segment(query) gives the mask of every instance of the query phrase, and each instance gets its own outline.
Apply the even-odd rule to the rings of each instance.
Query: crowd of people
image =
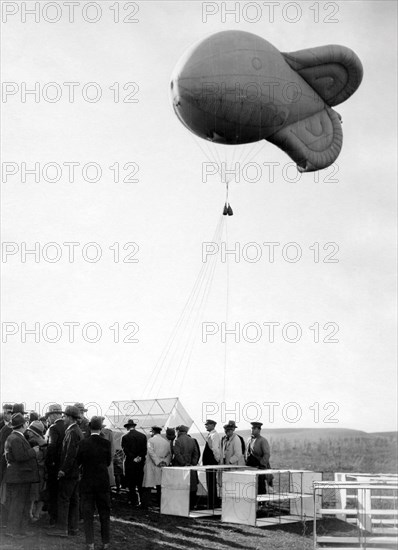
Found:
[[[110,549],[111,484],[116,486],[117,494],[123,486],[127,489],[131,506],[146,509],[151,505],[152,490],[156,488],[156,506],[160,506],[162,469],[166,466],[197,466],[200,460],[204,466],[233,465],[269,469],[270,448],[266,439],[260,435],[262,423],[252,422],[252,435],[246,442],[234,431],[238,428],[233,420],[225,424],[223,437],[216,430],[216,420],[206,419],[205,426],[207,436],[202,458],[198,441],[188,434],[189,428],[184,425],[166,429],[163,436],[161,426],[152,426],[149,438],[137,428],[137,422],[130,418],[123,427],[128,431],[121,438],[121,448],[115,451],[114,433],[104,425],[105,417],[95,416],[88,420],[83,402],[63,408],[58,404],[50,405],[46,414],[40,418],[36,412],[26,413],[23,404],[4,404],[0,430],[0,480],[1,522],[6,536],[17,539],[32,535],[28,530],[29,522],[36,522],[46,513],[48,517],[47,535],[53,537],[75,536],[78,531],[79,521],[83,520],[87,550],[94,550],[94,513],[97,508],[101,527],[102,550]],[[212,510],[220,504],[217,468],[206,468],[207,507]],[[195,507],[198,482],[197,471],[191,470],[190,499],[191,507]],[[272,484],[272,476],[259,476],[258,493],[265,493]]]

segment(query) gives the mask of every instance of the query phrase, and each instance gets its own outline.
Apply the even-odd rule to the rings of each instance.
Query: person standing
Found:
[[[69,535],[76,535],[78,530],[79,514],[79,468],[76,460],[79,443],[84,437],[77,423],[80,414],[78,409],[74,406],[67,406],[63,413],[65,429],[65,433],[62,446],[58,476],[57,522],[54,530],[48,531],[46,535],[66,537]]]
[[[6,522],[7,511],[6,504],[6,484],[4,480],[4,475],[6,470],[7,464],[5,459],[4,452],[5,441],[12,431],[11,419],[12,417],[12,410],[13,406],[10,404],[3,404],[3,417],[2,424],[0,430],[0,510],[1,526],[5,528]]]
[[[105,417],[101,416],[102,424],[100,435],[105,439],[109,441],[111,445],[111,452],[112,460],[110,466],[108,467],[109,479],[111,486],[115,485],[115,477],[113,463],[113,459],[115,454],[114,435],[111,429],[106,427],[104,423]]]
[[[12,432],[8,437],[5,443],[5,456],[7,464],[5,476],[5,481],[7,485],[8,507],[8,519],[6,535],[15,538],[23,538],[29,534],[25,531],[28,523],[31,497],[31,484],[39,481],[37,462],[36,457],[39,452],[39,445],[31,447],[24,435],[27,427],[27,423],[22,413],[13,414],[11,421]]]
[[[57,515],[58,479],[58,472],[60,468],[60,464],[63,438],[65,433],[65,425],[62,416],[62,409],[60,404],[54,404],[49,406],[46,416],[50,425],[46,434],[48,445],[45,461],[47,472],[48,509],[50,520],[50,526],[56,525]]]
[[[77,419],[77,423],[79,427],[82,432],[84,437],[89,437],[90,434],[89,421],[87,417],[85,417],[84,413],[88,411],[88,409],[86,409],[84,404],[80,402],[76,402],[74,405],[79,411],[79,418]]]
[[[223,436],[221,443],[221,460],[222,464],[235,465],[245,465],[245,461],[244,456],[242,450],[242,446],[240,438],[234,431],[237,427],[233,421],[233,423],[229,422],[229,423],[223,426],[225,432],[225,436]]]
[[[7,522],[7,517],[9,505],[7,494],[7,484],[4,478],[7,467],[7,462],[5,456],[5,443],[8,437],[13,431],[11,420],[13,414],[20,413],[25,416],[24,404],[20,403],[14,403],[11,408],[11,414],[7,414],[6,418],[10,420],[4,424],[0,431],[0,483],[1,481],[0,489],[1,511],[1,525],[5,525]]]
[[[6,440],[13,430],[11,419],[13,414],[20,413],[24,416],[25,415],[24,406],[23,404],[15,403],[11,409],[11,414],[7,414],[6,418],[9,418],[9,421],[4,424],[0,431],[0,455],[1,459],[0,472],[0,479],[2,479],[5,473],[7,466],[6,460],[4,455],[5,445]]]
[[[39,446],[40,450],[36,457],[39,479],[39,483],[33,483],[31,487],[31,503],[30,516],[32,521],[38,521],[40,518],[44,504],[46,481],[46,475],[45,458],[47,450],[47,443],[44,437],[45,428],[41,421],[36,420],[30,423],[25,433],[25,437],[28,441],[31,447]]]
[[[217,423],[213,420],[207,419],[205,424],[205,428],[208,433],[205,446],[203,453],[202,460],[203,465],[207,466],[212,465],[218,465],[221,457],[221,442],[219,434],[216,432],[215,427]],[[216,470],[206,470],[206,479],[208,495],[207,500],[208,509],[213,509],[219,505],[219,500],[217,497],[217,474]]]
[[[137,423],[130,418],[124,426],[128,431],[121,439],[121,445],[125,455],[124,472],[126,483],[129,490],[130,500],[132,506],[138,506],[139,504],[136,490],[138,490],[141,507],[145,509],[142,486],[143,481],[145,460],[147,452],[147,438],[143,433],[136,430]]]
[[[161,480],[162,472],[161,468],[170,464],[171,460],[171,452],[168,440],[162,437],[161,434],[162,428],[154,425],[151,429],[151,436],[147,444],[147,448],[148,452],[144,470],[144,476],[143,485],[147,490],[155,486],[156,486],[157,496],[157,503],[160,507],[161,493]]]
[[[262,423],[258,422],[251,422],[252,430],[252,436],[248,439],[246,447],[246,465],[260,469],[270,469],[270,465],[269,461],[270,457],[270,447],[268,442],[264,437],[260,435]],[[258,477],[258,494],[266,494],[266,480],[271,488],[273,478],[272,473],[268,475],[263,475]]]
[[[97,416],[93,416],[89,422],[89,426],[91,435],[80,442],[77,455],[77,462],[82,468],[82,475],[80,483],[81,500],[82,498],[81,506],[83,517],[87,550],[94,550],[94,517],[95,507],[97,507],[101,528],[102,549],[105,550],[109,549],[110,535],[110,508],[111,502],[109,474],[108,469],[112,460],[111,445],[110,441],[101,436],[102,422],[104,418]]]
[[[3,410],[3,416],[0,422],[0,430],[2,429],[5,424],[9,425],[11,421],[12,413],[12,405],[10,404],[4,404],[2,408]]]
[[[192,439],[187,433],[189,429],[186,425],[181,425],[176,427],[177,433],[177,438],[174,445],[174,455],[173,466],[196,466],[199,460],[200,454],[198,450],[198,446],[196,440]],[[197,472],[191,470],[190,483],[190,508],[192,508],[195,502],[198,483],[198,479]]]

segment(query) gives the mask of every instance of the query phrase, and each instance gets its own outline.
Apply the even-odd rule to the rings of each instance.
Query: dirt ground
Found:
[[[127,495],[123,494],[113,498],[111,530],[111,550],[153,550],[157,549],[174,550],[225,550],[229,549],[256,550],[309,550],[313,548],[312,533],[312,522],[302,523],[286,526],[266,528],[257,528],[241,525],[221,523],[219,518],[195,519],[161,515],[156,507],[150,507],[147,511],[131,508],[127,501]],[[83,527],[81,523],[78,535],[65,539],[49,537],[46,533],[48,529],[48,519],[46,513],[41,520],[29,526],[32,535],[24,539],[16,541],[1,534],[0,543],[1,550],[72,550],[85,549]],[[96,548],[101,548],[100,539],[99,522],[96,518],[95,524]]]

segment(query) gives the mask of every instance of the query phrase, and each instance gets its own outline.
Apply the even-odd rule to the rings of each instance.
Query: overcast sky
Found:
[[[263,421],[266,427],[340,427],[374,431],[396,430],[396,322],[395,311],[396,249],[396,2],[279,2],[272,13],[269,3],[240,3],[238,14],[225,14],[235,3],[169,2],[118,2],[82,3],[72,13],[67,3],[40,2],[37,19],[23,11],[35,3],[3,2],[3,81],[7,83],[3,96],[2,271],[2,401],[24,401],[28,407],[43,410],[49,402],[95,402],[103,413],[114,400],[178,396],[200,428],[203,414],[223,422],[222,405],[235,410],[239,427],[246,428],[250,419]],[[343,117],[344,144],[336,165],[317,174],[304,174],[299,180],[287,154],[267,142],[234,151],[195,139],[173,113],[170,96],[170,78],[179,59],[194,42],[226,29],[241,29],[261,36],[284,52],[328,44],[341,44],[354,50],[364,65],[364,79],[358,91],[336,109]],[[178,351],[186,350],[190,361],[173,356],[173,345],[166,353],[155,385],[147,382],[172,334],[202,266],[202,243],[212,241],[224,203],[225,187],[218,176],[202,182],[202,166],[208,154],[226,161],[256,162],[262,178],[230,183],[230,201],[236,215],[223,220],[222,241],[240,249],[239,263],[230,255],[228,264],[218,255],[205,309],[192,324],[192,334],[177,333]],[[230,335],[222,342],[221,326],[240,328],[240,342]],[[273,263],[269,261],[267,242],[278,242]],[[274,342],[270,342],[266,323],[276,323]],[[303,254],[296,263],[285,259],[297,249]],[[39,176],[22,173],[39,162]],[[24,255],[24,247],[31,249],[36,245],[39,256]],[[202,332],[206,326],[216,332],[203,341]],[[250,252],[261,251],[258,262],[250,261]],[[302,330],[300,340],[292,343],[295,328]],[[76,323],[73,343],[69,341],[71,323]],[[258,337],[242,329],[250,322]],[[273,179],[265,166],[276,162]],[[38,336],[23,333],[36,325]],[[335,342],[323,342],[336,329]],[[24,94],[37,84],[38,95]],[[319,322],[319,342],[314,342],[315,328]],[[267,403],[276,403],[271,419]],[[338,262],[323,262],[330,253]],[[321,262],[314,259],[317,243]],[[122,342],[127,335],[139,342]],[[73,241],[75,257],[68,260]],[[283,248],[294,241],[298,248]]]

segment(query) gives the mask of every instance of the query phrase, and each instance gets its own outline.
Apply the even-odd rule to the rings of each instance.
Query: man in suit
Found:
[[[0,430],[2,429],[4,425],[8,424],[11,422],[12,412],[12,408],[13,408],[11,404],[4,404],[3,407],[3,413],[2,418],[0,422]]]
[[[5,476],[5,480],[7,484],[7,493],[9,505],[8,510],[8,518],[7,531],[6,535],[15,538],[22,538],[28,535],[25,531],[28,522],[31,499],[31,484],[39,481],[37,463],[36,457],[39,451],[39,445],[31,447],[24,435],[27,427],[27,423],[22,413],[17,413],[12,416],[11,422],[12,432],[8,437],[5,443],[5,455],[7,466]]]
[[[0,454],[1,458],[0,475],[0,480],[2,479],[6,469],[7,465],[4,454],[5,444],[7,437],[12,433],[13,429],[11,422],[11,418],[13,414],[20,413],[25,416],[24,404],[15,403],[11,408],[11,416],[9,421],[4,424],[0,431]]]
[[[185,425],[181,425],[176,427],[177,433],[177,438],[174,445],[174,453],[173,466],[196,466],[199,460],[200,454],[196,440],[192,439],[187,433],[189,428]],[[190,489],[190,508],[193,508],[197,491],[198,479],[197,472],[191,470]]]
[[[79,444],[77,457],[77,461],[82,467],[82,475],[80,483],[81,505],[84,522],[85,535],[87,550],[94,550],[94,518],[95,506],[97,507],[101,526],[102,549],[105,550],[109,549],[110,531],[110,483],[108,469],[112,459],[111,446],[110,441],[101,436],[102,422],[103,418],[98,416],[93,416],[89,424],[91,434],[88,438],[84,438]]]
[[[207,466],[219,464],[221,455],[221,442],[219,434],[216,432],[215,427],[217,423],[213,420],[207,419],[205,424],[205,428],[208,433],[205,446],[203,453],[202,460],[203,465]],[[218,506],[219,502],[217,498],[217,482],[216,484],[217,474],[216,470],[206,470],[206,481],[208,494],[207,501],[208,509],[213,509]]]
[[[142,508],[146,507],[142,486],[143,482],[145,460],[147,452],[147,437],[142,433],[136,430],[137,423],[130,418],[124,426],[129,432],[121,438],[121,445],[125,455],[124,472],[126,483],[129,490],[131,505],[138,506],[137,488],[139,494]]]
[[[16,403],[7,407],[11,409],[11,414],[8,414],[9,421],[4,424],[0,431],[0,472],[1,494],[3,495],[1,507],[1,524],[6,526],[9,503],[9,498],[7,497],[5,475],[7,464],[4,452],[5,450],[5,443],[8,437],[13,431],[11,420],[12,414],[21,413],[24,417],[25,413],[24,406],[22,403]]]
[[[84,437],[77,423],[80,414],[78,409],[74,406],[67,406],[63,414],[63,418],[65,426],[65,433],[62,445],[59,470],[57,475],[58,481],[57,520],[56,527],[52,530],[46,532],[50,536],[55,536],[68,537],[68,535],[76,535],[78,530],[79,514],[79,493],[78,489],[79,481],[79,467],[76,460],[79,443]]]
[[[252,436],[248,439],[246,447],[246,465],[260,469],[270,469],[270,465],[269,461],[270,457],[270,447],[268,442],[264,437],[260,435],[262,423],[258,422],[251,422],[252,428]],[[273,477],[270,473],[269,475],[259,476],[258,481],[258,494],[266,494],[266,480],[272,488],[272,481]]]
[[[79,417],[77,421],[77,423],[82,432],[84,437],[89,437],[90,434],[89,421],[84,415],[84,413],[88,411],[88,409],[86,409],[84,404],[80,402],[76,402],[74,405],[79,411]]]
[[[50,525],[55,525],[57,518],[58,477],[58,473],[60,466],[62,444],[65,432],[65,425],[62,416],[62,409],[60,404],[54,404],[49,406],[49,410],[46,414],[46,418],[50,424],[46,435],[48,442],[47,454],[45,461],[47,472],[47,487],[49,500],[48,503],[48,510],[50,518]]]

